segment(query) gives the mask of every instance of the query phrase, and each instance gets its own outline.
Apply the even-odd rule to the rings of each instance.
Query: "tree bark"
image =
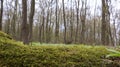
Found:
[[[16,38],[16,28],[17,16],[17,10],[18,0],[15,0],[14,13],[12,18],[11,27],[11,32],[12,30],[11,34],[12,32],[12,36],[15,40]]]
[[[85,44],[85,22],[86,22],[86,3],[87,3],[86,1],[85,2],[84,1],[82,2],[82,9],[81,10],[83,11],[81,12],[81,23],[82,23],[81,40],[80,41],[81,44]],[[85,4],[84,3],[85,3]],[[85,7],[84,7],[85,6]],[[84,11],[85,10],[85,11]]]
[[[3,12],[3,0],[1,0],[1,6],[0,17],[0,32],[2,29],[2,24]]]
[[[108,0],[102,0],[102,25],[101,29],[102,27],[101,31],[102,29],[101,36],[101,40],[103,45],[108,45],[109,43],[109,39],[108,26],[107,26],[108,24],[107,20],[107,16],[105,15],[109,15],[106,13],[108,12],[107,7],[108,4],[105,2]]]
[[[77,16],[76,14],[77,22],[77,26],[76,24],[77,28],[76,28],[75,41],[77,44],[78,40],[78,34],[79,30],[78,32],[79,22],[79,0],[78,1],[76,4],[76,8]]]
[[[33,28],[33,20],[35,9],[35,0],[31,0],[31,6],[29,19],[29,42],[33,41],[32,40]]]
[[[55,11],[56,15],[56,21],[55,34],[55,43],[58,43],[59,39],[59,28],[58,15],[58,0],[56,0],[56,13]]]
[[[64,43],[66,43],[66,40],[67,32],[66,29],[67,31],[66,24],[65,11],[64,0],[62,0],[63,10],[63,14],[64,26]]]
[[[46,24],[46,43],[50,42],[49,41],[48,36],[49,38],[49,32],[48,28],[49,18],[49,8],[47,12]]]
[[[24,44],[29,44],[28,38],[29,32],[28,31],[29,27],[28,29],[27,16],[27,0],[22,0],[22,23],[21,34],[22,40]]]
[[[71,9],[70,9],[71,11],[70,15],[71,13],[70,18],[70,33],[71,31],[70,35],[70,39],[71,43],[75,42],[73,40],[73,20],[74,22],[73,15],[74,15],[73,12],[73,6],[71,6]],[[71,1],[71,5],[72,5],[72,0]]]

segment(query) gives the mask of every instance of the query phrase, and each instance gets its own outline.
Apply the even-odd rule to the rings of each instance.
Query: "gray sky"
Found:
[[[97,5],[96,8],[101,7],[101,0],[88,0],[88,3],[90,7],[91,13],[94,14],[95,5]],[[111,0],[112,5],[114,9],[115,10],[120,9],[120,0]],[[65,0],[65,3],[69,2],[67,1],[69,0]],[[61,2],[62,2],[62,0],[58,0]],[[98,8],[97,11],[99,10]]]
[[[97,14],[101,14],[100,9],[101,9],[101,0],[89,0],[87,2],[90,7],[91,14],[94,14],[94,10],[95,10],[95,5],[97,5],[96,8],[100,7],[99,9],[96,10],[96,12]],[[112,1],[112,5],[114,10],[116,11],[116,10],[120,10],[120,7],[119,6],[120,6],[120,0],[111,0]],[[69,5],[71,5],[70,3],[68,3],[68,0],[65,0],[65,3],[68,5],[69,8]],[[59,3],[62,3],[62,0],[59,0]],[[11,1],[11,0],[7,0],[7,1]],[[21,2],[21,0],[18,1]],[[36,7],[39,7],[39,6],[36,6]],[[35,1],[37,2],[38,0]],[[6,0],[5,0],[6,1]],[[42,1],[42,0],[41,0]],[[81,1],[81,0],[80,0]],[[13,3],[14,4],[14,3]]]

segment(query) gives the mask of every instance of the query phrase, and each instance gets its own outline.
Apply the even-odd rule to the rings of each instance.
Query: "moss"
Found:
[[[0,31],[0,39],[2,37],[10,39],[12,39],[12,37],[5,33]]]
[[[103,60],[108,53],[108,52],[105,47],[99,46],[93,46],[77,45],[73,46],[75,45],[68,46],[70,45],[66,45],[58,46],[60,45],[53,46],[55,45],[51,45],[45,46],[47,45],[35,46],[31,46],[25,45],[20,42],[16,42],[16,41],[11,39],[8,35],[2,32],[0,32],[0,67],[5,67],[3,66],[10,67],[101,67],[105,66],[105,62],[104,64]]]

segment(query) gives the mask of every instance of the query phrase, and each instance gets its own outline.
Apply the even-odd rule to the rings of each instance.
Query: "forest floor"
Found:
[[[0,32],[0,67],[32,67],[120,67],[119,62],[120,62],[119,59],[118,61],[119,57],[113,58],[107,58],[105,57],[111,53],[107,50],[108,48],[104,46],[97,46],[79,45],[73,45],[55,44],[44,44],[34,43],[31,45],[25,45],[21,42],[18,42],[14,40],[8,35],[2,32]],[[115,60],[116,59],[118,60]]]

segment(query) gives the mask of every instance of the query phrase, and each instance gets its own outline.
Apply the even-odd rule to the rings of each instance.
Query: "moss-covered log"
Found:
[[[0,32],[0,67],[5,67],[3,66],[8,67],[107,67],[105,62],[103,61],[108,52],[105,47],[99,46],[92,46],[76,45],[65,45],[59,46],[61,45],[54,46],[56,45],[52,45],[46,46],[48,45],[35,46],[25,45],[20,42],[16,42],[16,41],[11,39],[11,37],[8,37],[10,36],[2,32]]]

